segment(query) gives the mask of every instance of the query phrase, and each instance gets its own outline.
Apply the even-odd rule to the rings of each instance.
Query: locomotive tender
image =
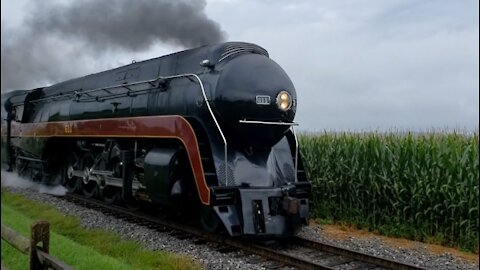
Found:
[[[302,225],[308,223],[310,185],[306,178],[293,127],[297,104],[295,88],[287,75],[280,66],[270,59],[266,50],[254,44],[239,42],[228,42],[183,51],[63,82],[47,87],[30,90],[15,90],[2,95],[2,148],[6,154],[2,161],[21,175],[40,181],[55,184],[61,183],[71,192],[83,193],[87,197],[101,198],[110,203],[121,202],[134,207],[141,201],[148,201],[168,209],[190,213],[207,231],[216,231],[223,227],[231,236],[282,237],[294,235]]]

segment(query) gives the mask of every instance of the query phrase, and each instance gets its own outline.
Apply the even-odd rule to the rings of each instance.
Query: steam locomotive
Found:
[[[306,178],[294,129],[294,120],[297,104],[295,88],[284,70],[270,58],[266,50],[254,44],[239,42],[229,42],[191,49],[70,80],[46,87],[29,90],[17,90],[2,94],[2,163],[23,176],[50,184],[63,184],[70,192],[81,193],[90,198],[102,199],[109,203],[121,203],[136,208],[140,202],[148,202],[175,211],[187,213],[208,231],[224,230],[232,236],[261,237],[285,237],[293,235],[308,221],[310,185]]]

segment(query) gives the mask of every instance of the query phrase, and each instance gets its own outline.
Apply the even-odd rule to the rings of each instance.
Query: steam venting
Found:
[[[71,1],[67,4],[46,1],[33,1],[32,13],[28,15],[21,28],[9,29],[2,20],[1,69],[1,92],[17,89],[28,89],[42,86],[107,68],[109,60],[104,59],[111,55],[146,51],[156,44],[164,43],[185,48],[190,48],[224,41],[225,33],[221,31],[220,25],[207,17],[205,11],[206,1],[131,0]]]
[[[1,173],[1,186],[6,187],[17,189],[26,189],[31,190],[36,192],[49,194],[57,196],[64,196],[68,190],[61,185],[47,185],[36,182],[31,181],[18,176],[18,174],[9,172],[2,170]]]

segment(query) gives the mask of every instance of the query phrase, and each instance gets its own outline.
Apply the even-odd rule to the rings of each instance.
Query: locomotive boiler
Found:
[[[208,231],[226,230],[231,236],[282,237],[294,235],[308,221],[310,185],[306,178],[294,129],[294,117],[298,103],[294,86],[284,70],[270,58],[266,50],[254,44],[239,42],[229,42],[191,49],[59,83],[48,87],[12,91],[2,95],[2,162],[21,175],[50,184],[62,183],[70,192],[80,193],[89,198],[100,198],[109,203],[121,203],[135,208],[142,201],[162,206],[165,211],[181,212],[198,221]]]

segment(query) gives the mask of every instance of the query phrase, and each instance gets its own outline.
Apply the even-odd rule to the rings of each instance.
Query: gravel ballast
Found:
[[[51,205],[63,213],[77,217],[81,222],[82,226],[88,229],[99,228],[113,231],[119,234],[122,238],[139,242],[149,249],[166,251],[188,256],[199,263],[206,269],[266,269],[265,261],[257,256],[238,251],[223,253],[212,244],[196,244],[195,238],[180,239],[166,232],[162,232],[107,215],[97,211],[80,206],[51,195],[41,193],[31,189],[7,187],[8,191],[20,193],[30,199]],[[340,240],[329,237],[322,229],[322,225],[316,225],[303,228],[301,236],[362,252],[421,266],[430,269],[479,269],[479,265],[456,257],[449,253],[435,254],[426,249],[425,245],[420,243],[412,248],[406,248],[394,247],[383,242],[377,237],[350,237]],[[289,269],[285,267],[281,269]]]

